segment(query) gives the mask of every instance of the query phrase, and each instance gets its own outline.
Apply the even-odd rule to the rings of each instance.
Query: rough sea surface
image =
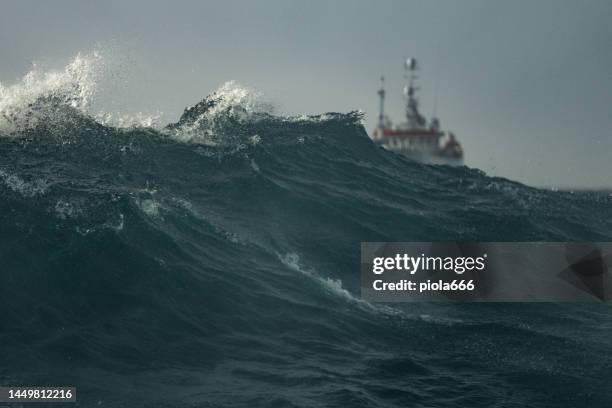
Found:
[[[0,87],[0,385],[76,385],[79,406],[94,407],[596,407],[612,407],[612,309],[609,304],[371,304],[359,300],[360,241],[612,241],[612,198],[609,193],[574,193],[539,190],[464,167],[423,166],[377,147],[369,140],[358,113],[295,117],[274,116],[230,83],[185,112],[178,122],[164,127],[113,126],[87,113],[86,62],[77,60],[57,77],[39,76],[10,87]]]

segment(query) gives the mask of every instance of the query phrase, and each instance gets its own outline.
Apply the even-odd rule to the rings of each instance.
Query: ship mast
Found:
[[[384,76],[381,76],[380,81],[381,79],[381,86],[379,90],[378,89],[378,93],[380,100],[379,110],[378,123],[378,128],[383,130],[384,126],[384,100],[385,96],[384,81],[385,80]]]
[[[409,58],[405,60],[404,68],[405,72],[404,76],[408,81],[408,83],[404,89],[404,93],[406,100],[406,117],[408,128],[413,129],[417,129],[424,128],[426,124],[426,120],[420,113],[418,109],[419,102],[416,96],[416,91],[419,89],[414,85],[417,79],[417,75],[416,71],[418,70],[417,60],[413,58]]]

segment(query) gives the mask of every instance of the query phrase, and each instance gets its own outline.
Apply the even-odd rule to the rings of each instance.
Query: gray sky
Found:
[[[608,0],[566,0],[312,1],[269,0],[263,1],[46,1],[0,0],[0,82],[10,85],[28,71],[33,61],[52,67],[60,67],[79,51],[88,52],[100,46],[113,50],[122,72],[103,83],[102,100],[112,109],[126,111],[163,112],[165,121],[175,120],[182,111],[231,78],[261,92],[283,112],[294,114],[361,109],[366,112],[366,127],[370,132],[377,114],[377,91],[380,73],[387,75],[388,112],[398,122],[402,111],[402,62],[405,55],[420,59],[423,111],[431,116],[437,81],[439,85],[438,113],[444,128],[455,132],[465,148],[467,164],[497,175],[539,186],[612,187],[612,2]]]

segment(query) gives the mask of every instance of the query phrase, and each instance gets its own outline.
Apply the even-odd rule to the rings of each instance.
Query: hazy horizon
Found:
[[[259,3],[235,1],[216,3],[188,1],[178,2],[112,1],[103,3],[70,1],[39,3],[24,1],[1,1],[3,12],[0,16],[0,82],[5,85],[14,83],[30,70],[33,61],[50,68],[60,68],[79,52],[87,53],[97,48],[111,50],[119,71],[103,82],[99,103],[114,111],[154,113],[161,110],[164,122],[176,120],[184,108],[192,105],[230,79],[260,92],[282,112],[290,114],[312,114],[363,109],[368,133],[374,127],[378,108],[377,91],[381,74],[386,75],[387,113],[397,123],[402,116],[403,57],[417,57],[421,66],[420,91],[423,113],[431,117],[437,88],[437,110],[443,129],[453,131],[464,146],[466,164],[491,174],[537,186],[567,188],[612,188],[612,114],[612,48],[608,45],[611,34],[612,3],[545,0],[534,2],[445,1],[327,2],[316,1],[300,3],[274,0]]]

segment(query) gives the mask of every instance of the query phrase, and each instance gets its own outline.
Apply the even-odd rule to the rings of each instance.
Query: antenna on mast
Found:
[[[378,128],[382,129],[383,127],[384,129],[384,104],[385,92],[384,85],[385,77],[381,75],[380,79],[381,83],[381,86],[379,90],[378,89],[378,93],[380,100],[379,111],[378,124]]]
[[[408,127],[413,129],[422,128],[426,125],[426,120],[420,113],[418,109],[418,100],[416,97],[416,92],[418,89],[415,85],[417,77],[416,71],[418,70],[418,64],[416,59],[412,58],[406,58],[404,64],[405,71],[404,76],[408,80],[408,84],[404,87],[404,92],[406,99],[406,118]]]

